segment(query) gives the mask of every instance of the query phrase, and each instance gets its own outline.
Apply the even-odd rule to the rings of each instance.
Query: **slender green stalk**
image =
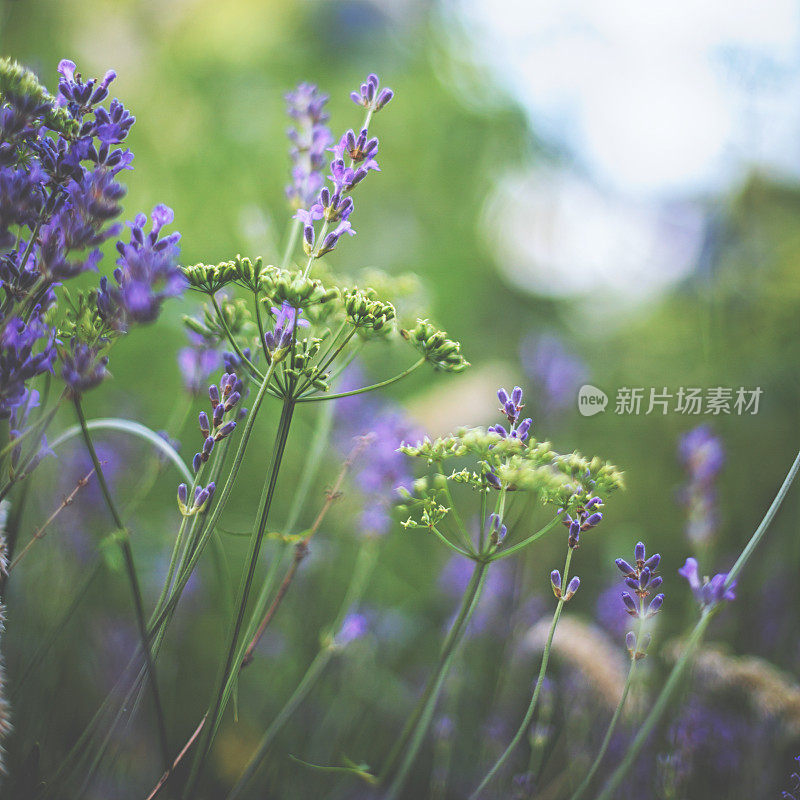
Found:
[[[500,770],[524,736],[533,717],[544,680],[548,664],[556,628],[565,603],[565,594],[562,594],[557,603],[552,620],[543,652],[539,673],[527,711],[517,731],[508,746],[489,771],[476,789],[470,796],[470,800],[476,800]],[[562,585],[564,593],[568,584],[570,564],[573,552],[572,548],[568,548],[563,573]]]
[[[696,649],[699,645],[712,618],[719,606],[704,607],[698,622],[690,635],[683,653],[672,669],[668,679],[622,761],[609,779],[597,800],[612,800],[621,784],[637,759],[650,734],[665,712]],[[729,573],[725,583],[726,588],[730,587],[750,559],[784,500],[800,469],[800,453],[798,453],[784,481],[771,505]]]
[[[415,709],[394,746],[381,773],[381,782],[385,781],[394,770],[398,761],[405,751],[405,756],[398,770],[386,800],[395,795],[400,789],[421,745],[446,676],[451,665],[453,656],[480,597],[488,567],[487,561],[476,561],[470,581],[464,594],[458,614],[446,637],[436,666]]]
[[[278,476],[295,406],[293,398],[285,398],[270,464],[268,469],[262,508],[256,531],[252,541],[247,567],[243,577],[239,593],[238,610],[231,634],[226,657],[215,691],[215,698],[212,702],[208,718],[183,794],[184,798],[191,797],[202,767],[209,752],[234,681],[236,677],[237,655],[240,646],[239,637],[243,624],[250,592],[277,482]]]
[[[558,515],[546,525],[535,533],[521,541],[515,544],[503,549],[491,557],[491,561],[496,561],[514,554],[525,547],[537,540],[551,530],[561,519],[561,515]]]
[[[122,554],[133,598],[139,633],[146,662],[156,714],[161,755],[167,767],[171,764],[163,708],[158,687],[156,671],[149,644],[141,590],[137,575],[128,532],[116,507],[106,480],[89,431],[83,411],[79,395],[75,395],[73,400],[76,413],[86,447],[92,461],[101,491],[108,509],[120,534],[118,541]]]
[[[300,219],[293,219],[291,224],[287,241],[281,260],[281,267],[286,268],[297,244],[301,230],[302,224]]]
[[[296,688],[286,703],[270,724],[261,739],[257,749],[229,794],[226,800],[233,800],[238,797],[256,773],[275,738],[299,705],[320,678],[325,667],[338,649],[334,637],[341,628],[346,614],[360,599],[374,567],[377,554],[377,539],[369,539],[360,550],[356,561],[348,588],[338,613],[331,627],[329,635]]]
[[[631,686],[638,661],[636,658],[632,658],[630,666],[622,694],[611,720],[595,760],[581,784],[572,796],[570,800],[579,800],[583,795],[590,785],[592,780],[604,758],[622,712]]]
[[[297,402],[308,402],[322,400],[332,400],[356,395],[380,389],[392,384],[406,377],[424,364],[426,359],[423,357],[408,368],[402,372],[384,381],[354,390],[333,394],[311,395],[303,395],[298,398]]]
[[[233,335],[228,326],[223,313],[214,294],[209,294],[210,297],[220,323],[226,335],[237,355],[247,367],[253,377],[260,381],[264,380],[265,376],[252,362],[249,358],[247,358]]]
[[[321,407],[318,411],[310,444],[299,483],[295,492],[284,529],[286,533],[292,533],[297,523],[313,482],[318,473],[321,462],[326,450],[332,427],[334,407],[331,405]]]

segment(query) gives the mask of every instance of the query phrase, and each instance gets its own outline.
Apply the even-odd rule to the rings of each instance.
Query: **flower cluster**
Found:
[[[603,515],[599,510],[603,505],[601,498],[597,496],[593,496],[583,505],[576,508],[574,517],[561,508],[558,513],[563,513],[562,524],[569,529],[569,546],[575,550],[579,546],[580,534],[597,526],[603,520]]]
[[[731,601],[736,599],[735,591],[736,582],[727,583],[728,573],[719,573],[710,578],[706,577],[700,578],[697,559],[689,557],[678,573],[687,580],[698,603],[703,607],[711,608],[724,601]]]
[[[615,563],[624,577],[624,581],[630,592],[624,591],[621,596],[626,612],[640,621],[640,626],[659,612],[666,596],[662,593],[655,594],[645,609],[645,599],[662,584],[663,578],[656,573],[662,557],[657,553],[648,557],[644,543],[640,542],[634,548],[634,565],[621,558],[616,559]],[[633,660],[645,657],[650,641],[650,633],[644,633],[640,627],[638,636],[632,630],[626,634],[626,644]]]
[[[58,64],[59,82],[57,97],[49,95],[32,73],[9,59],[0,59],[0,419],[11,419],[11,431],[22,432],[31,409],[36,407],[29,381],[44,373],[55,373],[55,361],[61,361],[60,374],[73,392],[80,393],[97,385],[106,377],[108,337],[125,328],[128,321],[151,322],[157,314],[162,299],[179,293],[184,283],[175,265],[177,234],[158,240],[158,229],[172,219],[172,212],[162,205],[156,208],[152,233],[144,235],[142,216],[133,224],[130,244],[118,243],[120,258],[115,275],[119,292],[108,289],[105,278],[99,292],[81,294],[76,307],[69,299],[65,325],[57,325],[57,286],[99,266],[102,244],[121,232],[117,219],[126,187],[117,181],[120,171],[130,168],[133,155],[123,144],[136,120],[116,98],[105,106],[116,73],[108,71],[102,79],[84,79],[72,61],[63,60]],[[69,306],[81,309],[71,320]]]
[[[694,545],[707,543],[713,535],[718,523],[716,480],[724,464],[725,458],[724,449],[720,438],[715,435],[707,425],[701,425],[688,432],[681,437],[678,448],[678,456],[687,473],[688,480],[681,492],[680,498],[687,510],[687,536]]]
[[[206,487],[196,486],[191,504],[189,501],[189,491],[186,483],[182,483],[178,486],[177,495],[179,509],[183,516],[192,516],[205,510],[213,496],[216,487],[214,481],[208,483]]]
[[[378,91],[379,82],[377,76],[370,74],[361,88],[361,94],[352,93],[353,98],[358,97],[358,103],[367,109],[367,118],[363,127],[357,135],[352,129],[345,132],[334,146],[328,149],[335,155],[330,164],[330,173],[328,177],[332,187],[324,186],[306,208],[299,208],[295,216],[302,223],[304,249],[309,258],[319,258],[334,249],[343,235],[355,235],[349,220],[354,208],[351,192],[367,177],[370,171],[380,171],[376,158],[379,144],[377,137],[369,137],[368,128],[371,115],[380,110],[391,100],[393,93],[389,88]],[[322,241],[318,243],[315,222],[324,220],[321,232]]]
[[[215,443],[224,439],[232,433],[236,426],[236,421],[227,417],[234,409],[241,399],[241,392],[244,387],[242,382],[234,372],[224,372],[218,386],[213,383],[208,390],[212,411],[211,420],[206,411],[201,411],[198,418],[200,430],[204,438],[201,450],[195,454],[192,464],[194,471],[198,472],[202,464],[207,462],[213,450]]]
[[[324,108],[329,96],[320,92],[314,84],[302,83],[286,95],[287,114],[294,119],[295,125],[286,132],[292,144],[290,155],[292,162],[292,183],[286,187],[286,194],[292,206],[298,209],[305,207],[312,203],[322,187],[324,180],[322,172],[326,160],[325,153],[332,140],[332,135],[325,123],[329,117]]]
[[[501,405],[500,411],[505,414],[510,426],[508,432],[502,424],[497,424],[488,428],[490,432],[498,433],[503,438],[518,439],[523,442],[528,438],[532,422],[532,418],[525,418],[520,423],[519,419],[524,403],[522,402],[523,392],[520,387],[515,387],[510,396],[504,388],[499,388],[497,394]]]
[[[159,238],[161,228],[172,222],[174,218],[172,210],[162,204],[153,209],[151,229],[146,235],[144,229],[148,218],[140,213],[130,225],[131,233],[129,243],[117,242],[119,257],[113,274],[115,285],[111,284],[105,276],[101,279],[97,302],[101,316],[110,329],[126,331],[131,322],[148,323],[156,319],[164,300],[182,293],[185,283],[182,271],[177,266],[179,233],[175,232]]]

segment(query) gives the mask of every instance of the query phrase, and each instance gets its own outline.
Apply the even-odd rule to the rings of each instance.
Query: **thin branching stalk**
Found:
[[[554,636],[566,599],[566,587],[568,586],[570,565],[573,552],[573,548],[568,548],[564,566],[562,585],[564,589],[557,602],[543,652],[539,673],[529,705],[524,717],[517,731],[509,744],[475,790],[470,796],[470,800],[477,800],[483,791],[494,778],[523,738],[532,720],[538,701],[548,666]]]

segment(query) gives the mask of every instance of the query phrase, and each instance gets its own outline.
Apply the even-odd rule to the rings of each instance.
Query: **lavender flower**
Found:
[[[504,388],[499,388],[497,394],[501,405],[499,410],[506,416],[511,428],[507,431],[503,425],[497,424],[488,428],[489,431],[499,434],[503,438],[517,439],[523,442],[528,438],[532,422],[532,418],[526,418],[521,421],[519,419],[524,403],[522,402],[523,392],[520,387],[515,387],[510,396]]]
[[[394,92],[388,88],[379,89],[380,83],[378,76],[371,72],[367,77],[364,83],[362,83],[358,92],[355,91],[350,94],[351,98],[355,103],[375,112],[379,111],[389,103],[394,96]]]
[[[213,384],[207,388],[211,405],[211,418],[206,411],[201,411],[198,417],[199,428],[203,438],[203,443],[200,451],[195,454],[192,463],[194,471],[198,472],[201,466],[208,461],[216,443],[224,439],[232,433],[237,423],[230,416],[240,401],[243,384],[235,373],[224,372],[218,386]]]
[[[56,350],[54,344],[55,332],[42,321],[40,311],[36,308],[27,323],[19,318],[11,318],[0,335],[0,419],[8,418],[14,408],[23,402],[26,396],[26,384],[29,379],[46,372],[53,372],[53,366],[56,356]]]
[[[389,89],[378,90],[379,82],[377,76],[371,74],[362,86],[362,93],[350,95],[368,109],[367,120],[357,135],[351,128],[343,134],[336,145],[330,148],[334,155],[328,177],[332,187],[322,186],[318,195],[307,202],[307,208],[298,208],[294,218],[300,220],[303,226],[303,244],[305,253],[311,258],[319,258],[333,250],[343,235],[354,235],[355,231],[348,219],[354,208],[352,198],[348,196],[367,176],[370,171],[381,171],[375,158],[379,147],[378,138],[369,136],[368,126],[371,115],[383,108],[391,99],[394,93]],[[325,236],[318,244],[315,223],[324,219]],[[336,227],[329,229],[334,222]]]
[[[364,613],[350,612],[345,617],[341,627],[335,637],[335,644],[340,647],[343,647],[358,639],[363,637],[367,632],[369,627],[367,617]]]
[[[683,435],[679,441],[678,452],[679,458],[687,472],[688,480],[680,494],[681,500],[687,510],[687,536],[694,545],[706,544],[712,537],[718,524],[717,495],[715,483],[725,461],[724,449],[720,438],[714,435],[708,425],[701,425]]]
[[[69,347],[65,349],[62,355],[62,377],[74,394],[80,394],[100,384],[108,374],[106,367],[108,360],[108,355],[99,355],[99,349],[88,345],[73,338]]]
[[[615,563],[624,577],[624,581],[630,592],[623,592],[621,597],[626,611],[632,616],[644,621],[656,615],[663,604],[665,598],[664,594],[656,594],[645,608],[645,599],[662,584],[663,580],[661,576],[656,573],[661,560],[660,553],[647,557],[644,543],[640,542],[635,546],[634,565],[621,558],[616,559]]]
[[[583,506],[579,506],[576,510],[574,519],[570,514],[564,513],[564,509],[559,509],[558,513],[563,514],[562,523],[569,531],[569,546],[575,550],[579,546],[580,534],[597,526],[603,520],[603,515],[599,510],[603,505],[601,498],[594,496]]]
[[[341,454],[350,454],[354,438],[372,434],[366,457],[355,470],[355,480],[364,496],[363,509],[360,519],[360,528],[366,535],[382,535],[389,530],[391,523],[391,508],[396,499],[396,489],[403,487],[410,490],[413,481],[408,458],[397,449],[402,442],[417,439],[419,432],[403,412],[383,399],[372,394],[360,394],[335,401],[335,416],[338,426],[337,446]],[[365,385],[365,377],[359,365],[352,365],[343,373],[340,388],[345,391]]]
[[[290,345],[298,327],[309,327],[308,320],[301,318],[302,309],[294,309],[287,300],[283,302],[280,308],[272,307],[271,312],[275,318],[273,331],[267,331],[264,336],[265,345],[272,359],[280,359]]]
[[[286,187],[287,197],[293,206],[298,209],[305,207],[312,203],[323,185],[324,180],[322,170],[325,164],[325,152],[332,139],[331,133],[325,123],[330,116],[323,110],[329,96],[318,91],[315,85],[301,82],[292,92],[286,94],[287,112],[296,122],[296,126],[289,129],[287,134],[293,146],[290,151],[292,162],[292,183]]]
[[[520,358],[523,368],[537,391],[537,400],[549,411],[559,412],[571,406],[581,385],[586,382],[588,371],[584,362],[567,348],[561,339],[552,334],[532,335],[525,337],[520,346]]]
[[[679,574],[687,580],[698,603],[703,607],[711,608],[724,601],[731,601],[736,599],[735,591],[736,585],[735,581],[728,586],[726,584],[728,573],[717,573],[712,578],[704,577],[701,582],[698,569],[698,563],[696,559],[689,557],[682,568],[678,570]]]
[[[179,509],[184,516],[191,516],[205,510],[213,496],[215,489],[215,482],[209,482],[205,487],[195,486],[194,495],[190,504],[189,499],[189,491],[186,483],[182,483],[178,486],[177,497]]]
[[[148,218],[143,214],[139,214],[130,226],[131,234],[129,243],[117,242],[117,249],[120,255],[114,273],[115,287],[103,276],[97,298],[97,305],[101,316],[110,327],[125,331],[132,322],[148,323],[155,320],[165,299],[181,294],[185,285],[185,279],[177,264],[179,233],[175,232],[159,239],[160,230],[174,220],[174,214],[166,205],[159,205],[153,210],[151,230],[148,234],[143,233]]]
[[[205,338],[193,332],[189,332],[190,345],[181,349],[177,355],[178,364],[186,390],[193,394],[200,394],[212,372],[219,366],[220,355],[211,342]],[[236,370],[226,369],[229,373]]]
[[[569,582],[565,590],[562,590],[562,578],[559,570],[552,570],[550,578],[554,595],[559,599],[563,597],[564,602],[568,602],[577,591],[581,582],[579,576],[574,576]]]

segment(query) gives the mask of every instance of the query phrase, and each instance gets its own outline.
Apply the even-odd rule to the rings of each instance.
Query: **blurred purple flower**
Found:
[[[551,333],[538,334],[530,333],[523,340],[520,346],[520,358],[524,371],[532,383],[533,391],[545,411],[550,412],[562,411],[574,403],[579,388],[588,378],[588,368],[581,359],[567,348],[562,339]]]

